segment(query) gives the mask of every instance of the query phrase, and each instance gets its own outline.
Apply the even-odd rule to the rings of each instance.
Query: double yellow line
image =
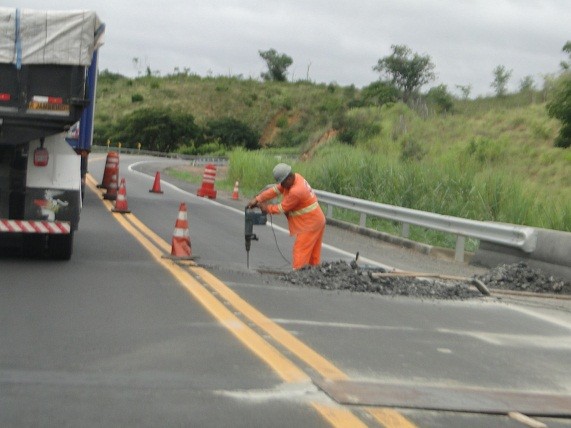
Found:
[[[171,246],[152,231],[134,215],[113,213],[114,218],[148,251],[155,261],[171,273],[178,281],[203,307],[241,342],[272,369],[286,383],[308,383],[312,380],[306,373],[244,322],[229,309],[228,305],[266,333],[274,340],[326,379],[339,380],[347,380],[348,376],[326,359],[253,307],[208,271],[194,264],[182,265],[162,256],[170,254]],[[328,404],[312,402],[313,408],[334,427],[366,427],[365,423],[351,412],[348,408],[332,403]],[[387,428],[399,427],[406,428],[415,426],[399,413],[391,409],[364,408],[373,418]],[[94,177],[87,175],[87,185],[94,193],[99,194]],[[113,203],[107,200],[102,200],[106,208],[112,213]],[[214,295],[209,288],[215,291],[219,297]]]

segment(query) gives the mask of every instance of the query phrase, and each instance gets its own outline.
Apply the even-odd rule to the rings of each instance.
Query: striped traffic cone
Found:
[[[107,155],[104,173],[101,184],[97,186],[99,188],[108,189],[111,179],[112,174],[119,166],[119,154],[116,152],[109,152]]]
[[[107,188],[106,194],[102,198],[106,200],[111,200],[115,201],[117,197],[118,187],[118,175],[119,171],[117,166],[117,168],[115,168],[111,174],[111,176],[109,184]]]
[[[214,187],[216,175],[216,166],[212,164],[207,164],[204,171],[202,183],[200,187],[197,192],[197,196],[203,197],[207,197],[210,199],[216,199],[217,192]]]
[[[186,203],[180,203],[178,216],[176,221],[172,239],[172,245],[170,258],[177,259],[192,259],[192,253],[187,214]]]
[[[122,177],[119,187],[114,207],[112,211],[120,213],[128,213],[132,212],[128,209],[128,205],[126,195],[126,190],[125,179]]]
[[[236,180],[232,195],[232,199],[234,200],[238,200],[239,198],[239,182],[237,181]]]

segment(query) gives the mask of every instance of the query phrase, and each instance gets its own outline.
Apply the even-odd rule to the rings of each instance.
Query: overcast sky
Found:
[[[508,87],[512,91],[518,90],[521,79],[532,75],[538,87],[542,86],[544,75],[559,72],[561,61],[566,59],[561,47],[571,38],[571,0],[234,0],[0,0],[0,6],[39,9],[94,9],[106,26],[105,44],[100,52],[100,68],[132,77],[148,68],[163,75],[185,69],[202,76],[235,75],[258,79],[267,66],[258,53],[272,48],[293,58],[293,64],[288,70],[288,79],[295,80],[308,78],[315,82],[363,87],[378,79],[380,75],[372,70],[380,58],[390,55],[392,44],[405,44],[417,53],[430,56],[436,67],[437,80],[422,90],[444,83],[452,93],[460,95],[457,85],[472,86],[471,96],[492,94],[493,69],[500,64],[513,71]],[[139,60],[139,69],[135,66],[134,57]]]

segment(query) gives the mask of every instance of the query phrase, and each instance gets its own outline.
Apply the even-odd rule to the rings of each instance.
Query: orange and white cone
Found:
[[[181,203],[173,234],[172,241],[171,258],[184,258],[188,259],[192,258],[192,253],[189,230],[187,215],[186,203]]]
[[[197,196],[203,197],[207,197],[210,199],[216,199],[217,192],[214,187],[216,175],[216,166],[212,164],[207,164],[204,171],[202,183],[200,187],[197,192]]]
[[[232,199],[234,200],[238,200],[239,198],[239,182],[237,181],[236,180],[232,195]]]
[[[109,185],[107,188],[106,194],[103,197],[103,199],[108,200],[116,200],[117,196],[118,188],[118,175],[119,171],[117,167],[112,171],[110,180]]]
[[[119,153],[115,152],[109,152],[107,155],[104,173],[101,184],[97,186],[99,188],[108,189],[111,179],[112,174],[114,170],[118,169],[119,165]]]
[[[165,193],[161,190],[160,179],[160,173],[161,172],[157,171],[155,177],[153,187],[148,191],[152,193],[158,193],[160,194]]]
[[[112,211],[120,213],[128,213],[132,212],[128,209],[128,205],[126,195],[126,190],[125,179],[122,177],[119,187],[114,207]]]

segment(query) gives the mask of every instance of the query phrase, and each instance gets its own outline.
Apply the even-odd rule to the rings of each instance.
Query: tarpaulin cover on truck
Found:
[[[86,66],[91,63],[93,51],[102,43],[103,26],[95,12],[82,10],[68,11],[40,11],[28,9],[20,9],[0,7],[0,63],[25,64],[45,64],[78,65]]]

